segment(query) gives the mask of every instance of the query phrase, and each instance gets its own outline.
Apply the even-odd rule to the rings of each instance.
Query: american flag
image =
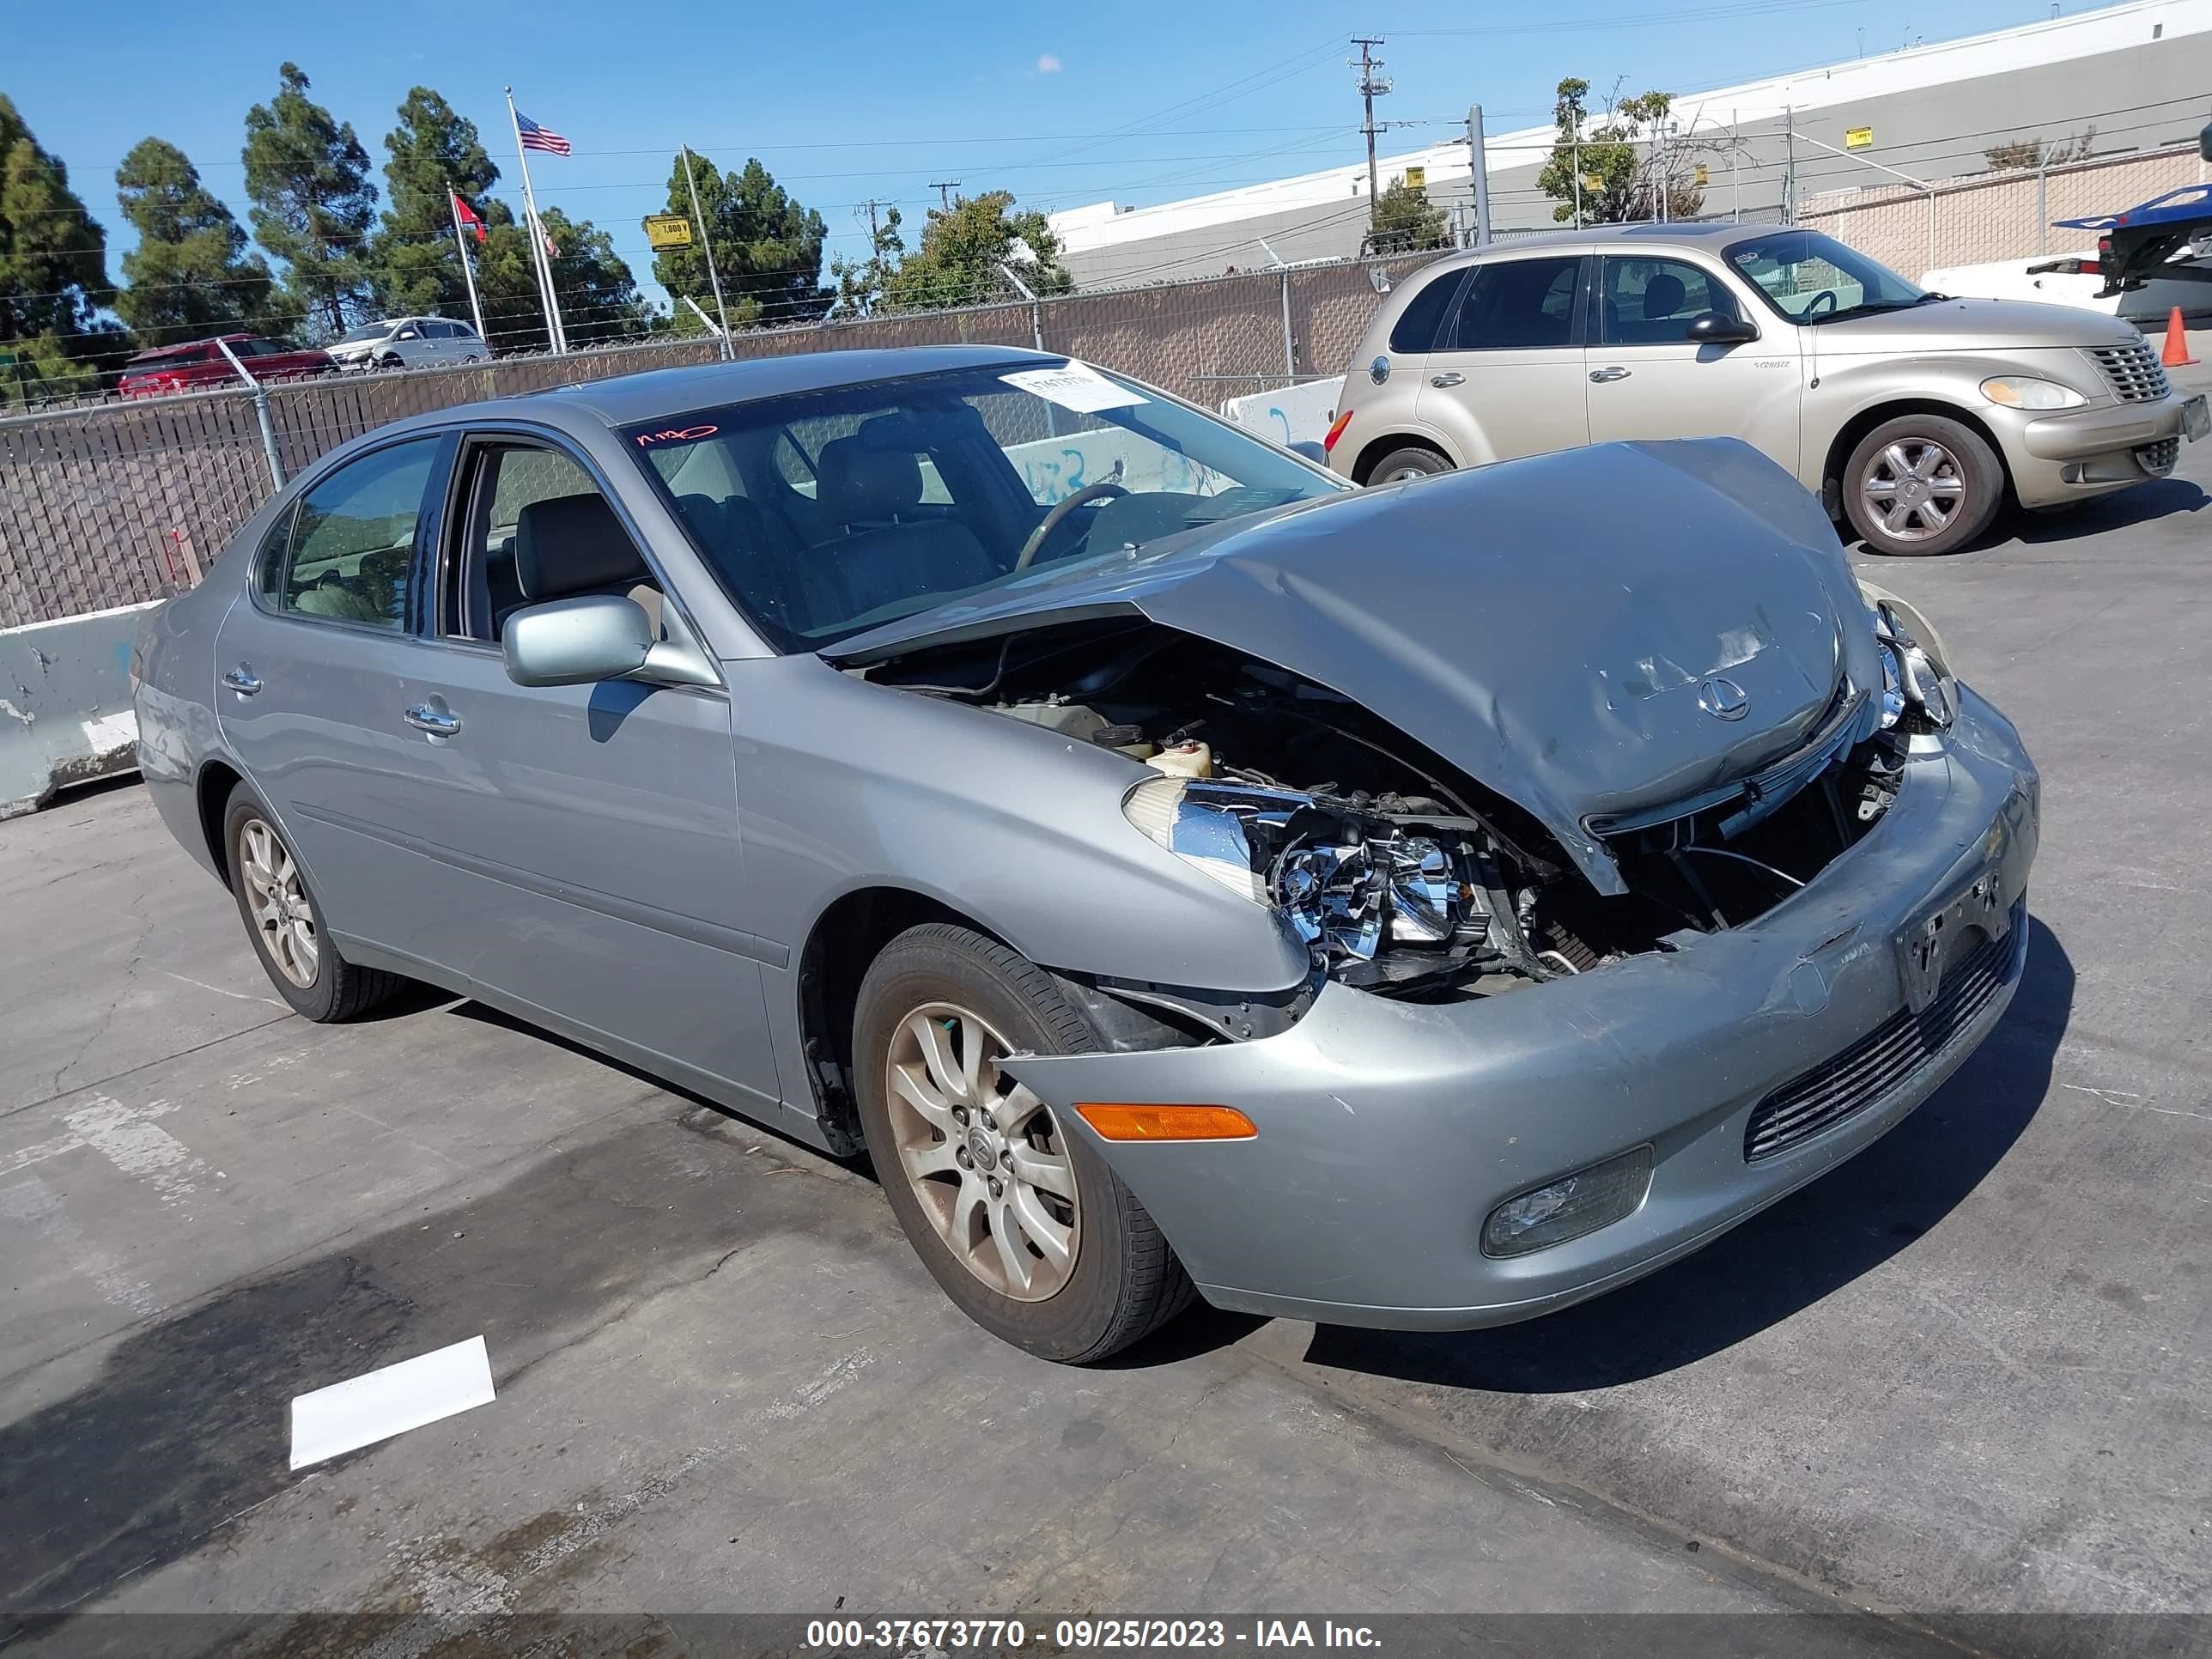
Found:
[[[518,112],[516,117],[520,143],[523,149],[538,150],[564,156],[572,154],[572,144],[565,137],[542,126]]]

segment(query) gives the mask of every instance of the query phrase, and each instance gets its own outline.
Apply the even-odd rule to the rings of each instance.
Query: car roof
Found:
[[[125,368],[143,362],[155,361],[205,349],[219,341],[234,343],[260,337],[246,332],[234,331],[149,349],[139,353],[126,361]]]
[[[1452,263],[1463,264],[1512,257],[1525,251],[1569,252],[1600,251],[1625,244],[1632,246],[1709,246],[1747,235],[1789,228],[1772,225],[1748,225],[1734,222],[1672,223],[1664,222],[1605,225],[1510,237],[1457,256]]]
[[[650,370],[441,410],[404,424],[423,427],[452,425],[495,414],[544,418],[551,404],[615,427],[714,407],[936,372],[1000,365],[1013,367],[1066,361],[1065,356],[1009,347],[961,345],[817,351],[723,363]]]

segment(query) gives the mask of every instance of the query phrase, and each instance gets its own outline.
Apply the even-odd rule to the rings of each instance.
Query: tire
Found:
[[[1370,471],[1365,483],[1370,487],[1454,471],[1451,462],[1436,451],[1417,445],[1407,445],[1385,454]]]
[[[1994,520],[2004,497],[2006,479],[2001,462],[1985,439],[1959,421],[1931,414],[1912,414],[1885,422],[1869,433],[1851,453],[1842,483],[1843,505],[1852,526],[1873,552],[1902,557],[1949,553],[1981,535]]]
[[[224,849],[231,886],[249,938],[271,982],[295,1012],[316,1023],[338,1023],[356,1018],[384,1001],[409,981],[400,975],[348,963],[319,925],[320,910],[276,823],[244,784],[234,787],[223,817]],[[283,922],[285,915],[301,918],[304,924]]]
[[[1051,1109],[998,1075],[967,1085],[963,1061],[976,1034],[1003,1052],[1088,1053],[1103,1047],[1099,1034],[1041,969],[1006,947],[958,926],[928,923],[892,939],[869,969],[859,993],[853,1034],[856,1090],[865,1136],[887,1200],[913,1248],[951,1300],[984,1329],[1040,1358],[1075,1364],[1099,1361],[1150,1334],[1189,1306],[1196,1291],[1152,1218],[1090,1146],[1057,1124]],[[1063,1239],[1064,1267],[1046,1254],[1050,1235]],[[890,1077],[896,1063],[909,1082],[895,1097]],[[987,1195],[986,1158],[1003,1194]],[[1073,1188],[1070,1203],[1052,1189],[1055,1182]],[[929,1033],[944,1065],[930,1064]],[[1043,1177],[1038,1185],[1016,1176],[1017,1170]],[[926,1114],[915,1090],[932,1099]]]
[[[396,356],[388,355],[376,359],[374,366],[378,370],[389,371],[400,369],[406,367],[404,360]]]

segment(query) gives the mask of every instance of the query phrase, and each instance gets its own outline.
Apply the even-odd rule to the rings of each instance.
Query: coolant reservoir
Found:
[[[1190,741],[1165,748],[1146,758],[1146,763],[1170,775],[1196,778],[1209,778],[1212,775],[1212,754],[1209,745],[1202,742]]]

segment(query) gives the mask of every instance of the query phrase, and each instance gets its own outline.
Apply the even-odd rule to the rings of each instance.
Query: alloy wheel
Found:
[[[280,838],[264,820],[249,817],[239,830],[239,862],[249,911],[268,957],[290,983],[305,991],[314,986],[319,963],[319,933],[313,910],[295,863]]]
[[[1017,1301],[1042,1302],[1066,1285],[1081,1244],[1077,1184],[1066,1143],[1049,1109],[1031,1091],[1000,1071],[998,1063],[1011,1049],[1001,1034],[975,1013],[950,1003],[932,1002],[913,1010],[898,1025],[889,1048],[886,1097],[900,1169],[939,1236],[967,1271],[992,1291]]]
[[[1931,540],[1948,529],[1965,503],[1967,485],[1960,461],[1945,445],[1929,439],[1905,436],[1887,445],[1866,468],[1861,489],[1885,536],[1902,544]]]

